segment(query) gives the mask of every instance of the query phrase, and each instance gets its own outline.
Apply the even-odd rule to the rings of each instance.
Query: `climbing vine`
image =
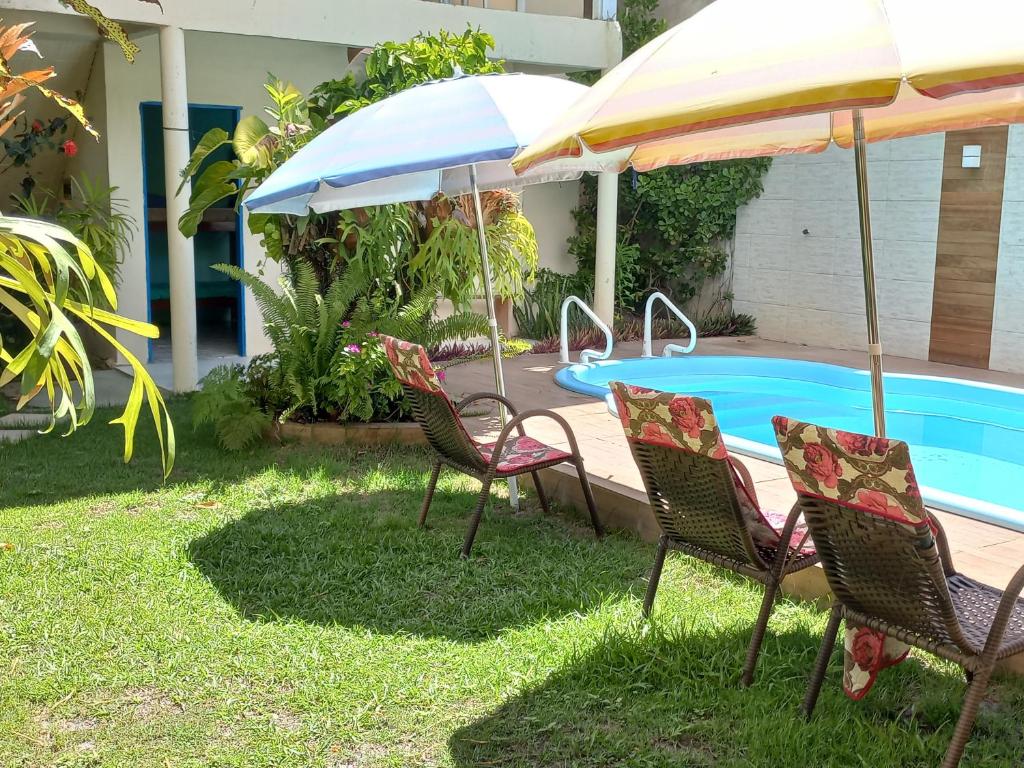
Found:
[[[661,290],[680,303],[697,295],[705,281],[723,273],[729,257],[723,245],[734,233],[737,209],[763,192],[762,178],[770,166],[769,157],[669,167],[642,174],[624,173],[619,178],[618,237],[616,260],[616,305],[625,311],[636,311],[652,290]],[[577,261],[579,282],[592,286],[596,243],[596,177],[588,176],[582,180],[579,206],[573,211],[577,232],[569,239],[569,251]],[[624,55],[628,55],[667,29],[664,21],[654,17],[659,0],[625,0],[620,5],[619,21],[622,28]],[[577,79],[588,84],[596,80],[596,73],[582,73]]]

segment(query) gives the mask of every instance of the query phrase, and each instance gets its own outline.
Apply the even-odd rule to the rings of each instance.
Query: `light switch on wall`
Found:
[[[981,168],[981,145],[964,145],[962,152],[962,168]]]

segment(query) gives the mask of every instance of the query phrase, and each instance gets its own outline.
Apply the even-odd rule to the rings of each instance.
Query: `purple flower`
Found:
[[[359,344],[350,344],[345,346],[344,350],[349,353],[359,355],[362,350]]]
[[[372,338],[378,338],[379,334],[379,333],[375,331],[370,331],[367,335]]]
[[[346,320],[341,323],[341,327],[346,328],[350,327],[351,323],[349,323],[351,322]]]
[[[436,373],[437,377],[440,382],[445,382],[446,380],[446,372],[443,370],[437,370]]]

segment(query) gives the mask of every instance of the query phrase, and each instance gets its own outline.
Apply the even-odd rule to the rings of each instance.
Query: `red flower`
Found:
[[[646,422],[642,424],[641,433],[641,439],[652,442],[662,444],[672,444],[671,437],[663,431],[660,425],[655,422]]]
[[[73,140],[69,139],[62,143],[61,149],[67,157],[74,157],[78,152],[77,144]]]
[[[857,630],[852,644],[851,653],[853,660],[861,669],[874,671],[880,668],[883,660],[884,644],[885,638],[884,634],[866,627],[862,627]]]
[[[775,428],[775,432],[777,436],[784,437],[789,427],[789,418],[778,415],[772,418],[772,422]]]
[[[872,490],[862,489],[857,493],[856,502],[869,511],[890,518],[896,518],[903,519],[905,516],[903,509],[898,505],[890,503],[890,498],[881,492]]]
[[[34,120],[31,125],[31,132],[37,134],[42,132],[44,128],[43,124],[38,120]]]
[[[916,477],[912,467],[909,467],[905,475],[905,481],[907,485],[907,494],[913,496],[920,496],[920,491],[916,479]]]
[[[673,422],[683,430],[690,438],[698,439],[706,421],[691,398],[677,397],[672,400],[669,405],[669,410],[673,417]]]
[[[888,446],[888,441],[883,438],[872,437],[860,434],[836,431],[836,441],[846,452],[856,455],[867,457],[873,455],[883,456]]]
[[[842,468],[838,462],[825,448],[818,444],[811,444],[804,447],[803,455],[807,468],[811,475],[827,488],[836,489],[838,482],[838,478],[842,476]]]

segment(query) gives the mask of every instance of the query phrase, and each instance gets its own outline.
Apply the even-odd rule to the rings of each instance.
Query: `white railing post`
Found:
[[[580,352],[580,363],[587,364],[591,358],[606,359],[610,357],[613,347],[613,338],[610,328],[594,312],[590,307],[577,296],[568,296],[561,305],[560,318],[560,355],[559,362],[563,364],[572,363],[569,354],[569,339],[568,312],[571,305],[575,304],[589,317],[605,336],[605,349],[602,353],[588,348]]]
[[[617,230],[618,174],[611,172],[601,172],[598,176],[594,299],[594,307],[596,312],[607,325],[611,326],[614,321],[615,274]]]
[[[674,352],[679,352],[683,354],[689,354],[695,348],[697,341],[697,330],[688,317],[661,292],[656,292],[650,295],[645,305],[644,322],[644,331],[642,356],[646,358],[654,357],[652,350],[652,323],[653,307],[656,301],[660,301],[668,309],[687,327],[690,335],[690,340],[686,348],[676,344],[668,344],[663,348],[662,356],[669,357]]]

